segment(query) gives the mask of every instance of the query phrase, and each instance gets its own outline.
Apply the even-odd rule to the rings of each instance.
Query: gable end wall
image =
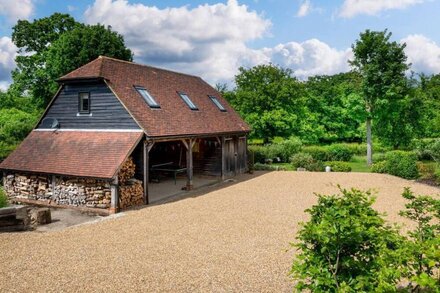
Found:
[[[60,129],[141,129],[121,103],[104,82],[99,83],[67,84],[62,88],[43,118],[37,128],[42,129],[41,124],[44,118],[48,117],[57,119],[60,124]],[[91,115],[83,114],[78,116],[78,94],[81,92],[90,92]]]

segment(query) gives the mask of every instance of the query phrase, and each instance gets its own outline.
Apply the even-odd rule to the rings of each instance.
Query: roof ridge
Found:
[[[128,61],[115,58],[102,55],[101,55],[97,58],[109,59],[107,60],[118,62],[125,63],[142,67],[164,71],[173,73],[197,78],[202,78],[199,76],[180,72],[168,69],[162,68],[144,64],[138,63],[132,61]]]

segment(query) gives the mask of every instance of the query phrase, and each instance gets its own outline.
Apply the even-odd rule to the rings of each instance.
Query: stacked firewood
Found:
[[[129,157],[123,164],[120,169],[118,175],[118,181],[119,185],[124,185],[131,179],[132,179],[135,173],[135,167],[136,167],[131,157]]]
[[[143,204],[143,190],[142,181],[135,179],[131,179],[127,181],[125,185],[120,185],[119,190],[119,208],[124,209],[132,206],[141,205]]]
[[[49,178],[46,176],[29,175],[17,174],[13,175],[11,174],[6,176],[5,184],[4,188],[9,196],[13,196],[31,199],[45,200],[50,198],[52,196],[52,192]]]
[[[65,178],[57,177],[55,191],[55,195],[54,199],[57,204],[65,205],[84,206],[95,208],[110,208],[111,197],[110,184],[107,182],[95,179]]]

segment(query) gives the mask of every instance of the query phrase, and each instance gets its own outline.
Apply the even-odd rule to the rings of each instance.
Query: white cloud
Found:
[[[27,19],[31,16],[34,11],[34,5],[32,0],[0,0],[0,14],[6,16],[9,22],[14,23],[19,19]]]
[[[382,11],[393,9],[403,9],[413,5],[419,4],[425,2],[425,0],[345,0],[339,12],[339,16],[347,18],[351,18],[357,15],[361,14],[372,15],[376,15]]]
[[[3,90],[9,86],[11,78],[10,71],[15,68],[15,63],[14,59],[15,59],[17,47],[12,43],[12,40],[8,37],[1,37],[0,40],[0,89],[4,89]]]
[[[405,51],[408,57],[408,61],[413,64],[412,65],[411,69],[416,72],[422,72],[428,74],[440,74],[440,46],[433,41],[426,37],[422,35],[414,34],[416,35],[410,35],[400,41],[407,44]]]
[[[301,43],[293,42],[278,45],[272,48],[265,48],[260,50],[252,51],[251,54],[253,58],[251,58],[256,64],[261,63],[273,63],[294,70],[294,75],[301,79],[304,79],[310,76],[317,75],[327,75],[349,71],[348,59],[352,57],[351,49],[342,50],[338,50],[321,41],[315,39],[311,39]]]
[[[103,23],[111,26],[124,36],[127,44],[134,52],[136,60],[149,64],[155,64],[170,68],[204,76],[207,80],[214,81],[229,79],[236,73],[239,57],[246,53],[247,49],[246,43],[264,36],[271,25],[270,21],[244,5],[239,5],[236,0],[230,0],[225,4],[221,3],[211,5],[205,4],[192,8],[188,6],[160,9],[156,7],[139,4],[132,4],[125,0],[97,0],[85,11],[85,18],[88,23]]]
[[[311,11],[312,10],[312,6],[310,0],[303,0],[297,12],[296,16],[299,17],[304,17],[308,15]]]

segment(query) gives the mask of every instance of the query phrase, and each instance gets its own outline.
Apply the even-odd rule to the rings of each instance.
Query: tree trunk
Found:
[[[373,162],[372,157],[372,142],[371,123],[371,118],[367,118],[366,122],[366,126],[367,144],[367,163],[370,167],[371,166]]]

